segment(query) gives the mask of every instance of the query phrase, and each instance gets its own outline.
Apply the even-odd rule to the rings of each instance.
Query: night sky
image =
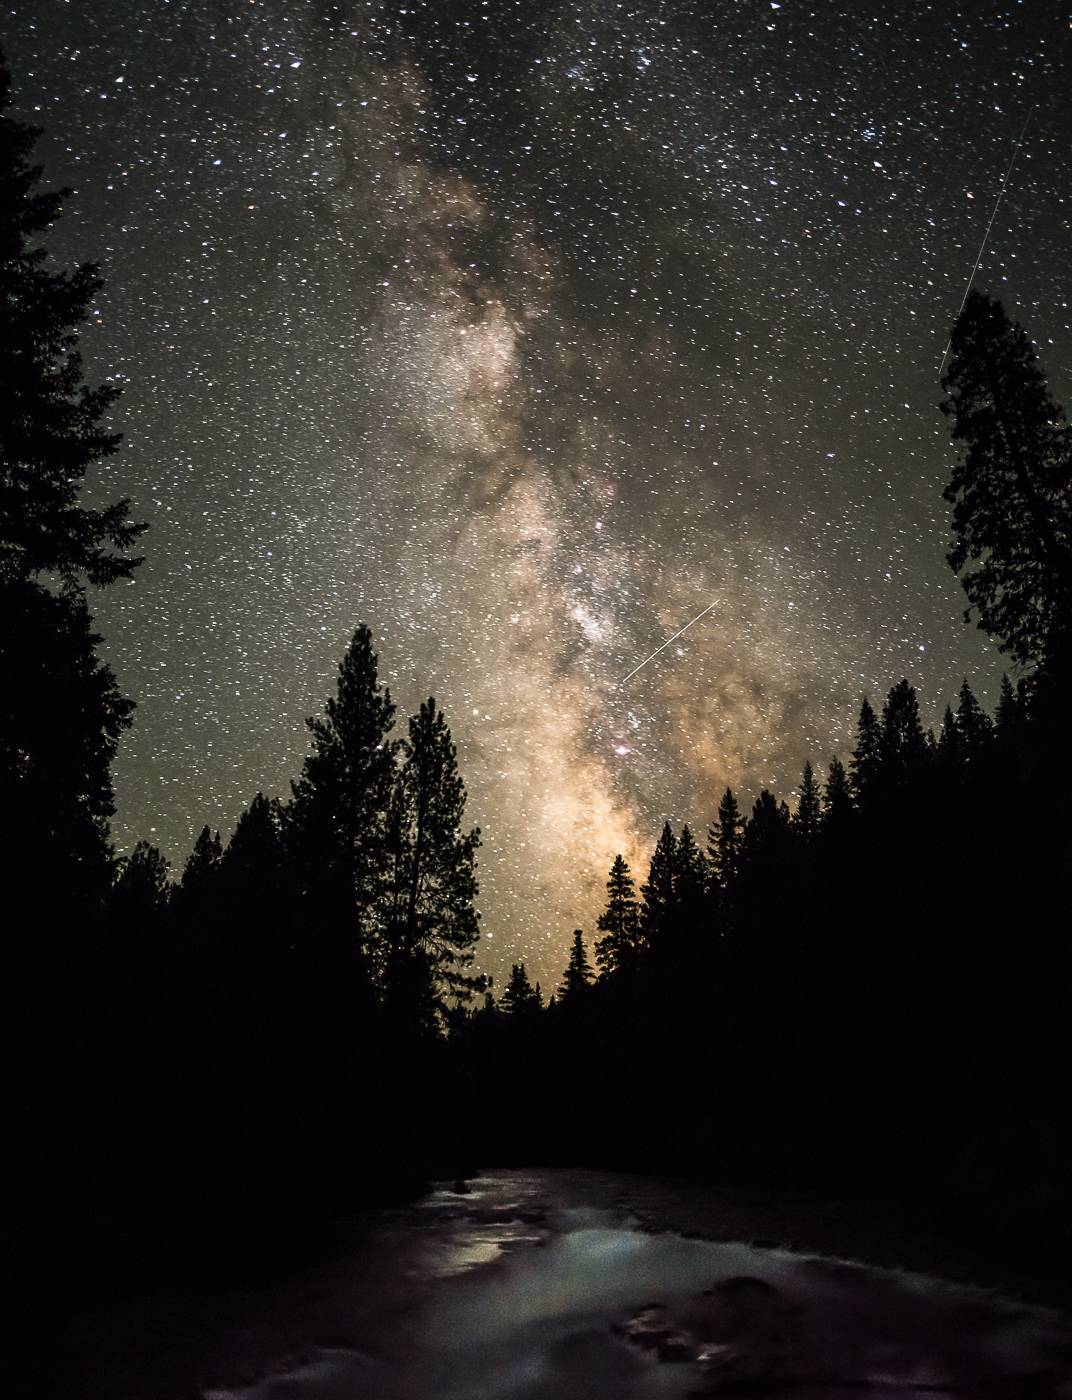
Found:
[[[642,866],[666,818],[703,834],[728,783],[749,807],[762,785],[792,802],[803,764],[848,755],[862,694],[878,703],[903,675],[918,687],[925,724],[936,724],[965,677],[992,707],[1003,667],[995,648],[962,620],[963,594],[947,566],[948,427],[937,410],[941,357],[1018,134],[1036,104],[975,285],[999,297],[1035,339],[1055,397],[1067,404],[1071,383],[1069,5],[1044,3],[572,3],[389,4],[285,0],[17,0],[0,30],[16,86],[17,114],[47,129],[38,149],[48,183],[77,190],[45,242],[58,266],[96,259],[108,280],[82,344],[90,383],[111,376],[125,388],[112,420],[126,442],[86,488],[89,502],[131,495],[134,518],[152,521],[138,578],[92,598],[106,657],[139,708],[116,767],[118,847],[153,839],[179,870],[204,822],[227,833],[256,791],[285,796],[307,750],[304,717],[320,710],[355,625],[369,623],[402,721],[433,693],[452,727],[481,847],[482,968],[500,975],[521,958],[546,989],[558,979],[575,926],[592,935],[614,853]],[[627,682],[621,678],[710,603],[706,616]]]

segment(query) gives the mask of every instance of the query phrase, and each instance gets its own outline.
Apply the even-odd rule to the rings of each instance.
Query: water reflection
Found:
[[[203,1390],[204,1400],[676,1400],[687,1396],[763,1394],[812,1400],[853,1390],[890,1397],[950,1395],[977,1400],[1072,1400],[1072,1338],[1061,1315],[923,1277],[741,1244],[717,1244],[670,1234],[650,1235],[610,1207],[600,1183],[552,1173],[505,1173],[472,1181],[469,1195],[443,1188],[412,1208],[382,1217],[379,1240],[405,1243],[397,1258],[415,1290],[412,1301],[363,1349],[320,1346],[244,1388]]]
[[[518,1173],[507,1176],[487,1176],[464,1183],[464,1194],[453,1188],[441,1187],[408,1211],[394,1215],[384,1223],[385,1234],[409,1231],[426,1246],[410,1269],[414,1277],[448,1278],[493,1261],[511,1249],[543,1243],[550,1235],[549,1211],[540,1198],[541,1178]]]

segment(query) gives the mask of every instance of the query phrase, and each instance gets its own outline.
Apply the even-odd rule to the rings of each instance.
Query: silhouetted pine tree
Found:
[[[384,954],[377,942],[376,906],[387,865],[386,817],[394,771],[394,747],[387,741],[396,710],[387,688],[380,685],[370,629],[359,625],[338,668],[337,694],[325,703],[325,719],[307,719],[315,749],[305,760],[301,777],[292,784],[293,800],[288,813],[287,833],[290,856],[299,885],[314,910],[327,919],[347,921],[354,941],[368,956]]]
[[[743,835],[742,850],[742,867],[747,867],[751,874],[767,870],[784,858],[791,821],[789,810],[784,801],[779,803],[768,789],[763,789],[754,805]]]
[[[950,367],[941,384],[949,397],[939,407],[953,419],[953,438],[960,451],[945,497],[953,506],[953,529],[958,539],[948,557],[971,602],[964,619],[977,609],[981,628],[999,639],[1000,648],[1026,667],[1049,662],[1059,654],[1065,667],[1072,637],[1072,445],[1062,409],[1052,400],[1032,346],[1021,326],[1010,322],[1000,303],[972,289],[952,331]]]
[[[685,823],[677,843],[674,895],[674,905],[687,915],[694,915],[702,908],[710,879],[707,859],[693,838],[689,826]]]
[[[708,852],[716,877],[724,890],[736,875],[739,863],[743,830],[745,822],[740,813],[736,798],[728,786],[718,808],[718,825],[709,829]]]
[[[493,1025],[498,1015],[498,1008],[491,990],[486,990],[481,1005],[466,1013],[472,1022],[484,1025]]]
[[[143,527],[129,524],[127,501],[91,510],[78,502],[87,467],[116,450],[119,438],[101,431],[99,423],[118,391],[83,385],[76,334],[101,283],[95,267],[50,273],[35,237],[57,219],[66,192],[36,192],[41,170],[28,162],[38,131],[10,118],[10,79],[0,58],[0,920],[5,936],[4,972],[0,982],[0,1112],[6,1125],[0,1222],[8,1265],[22,1281],[21,1250],[72,1249],[92,1206],[87,1180],[103,1169],[96,1151],[108,1115],[101,1101],[107,1076],[99,1043],[124,1031],[112,1022],[122,994],[112,992],[118,960],[101,922],[114,870],[107,821],[114,811],[110,764],[134,704],[121,696],[111,670],[100,662],[84,589],[131,576],[139,561],[122,556]]]
[[[251,903],[258,905],[274,902],[280,889],[284,869],[282,839],[282,810],[279,801],[257,793],[250,805],[240,816],[233,834],[220,860],[220,875],[234,907],[239,910]]]
[[[534,989],[527,975],[524,963],[512,965],[510,977],[499,1001],[499,1009],[511,1016],[528,1015],[543,1008],[538,987]]]
[[[822,813],[821,793],[809,760],[806,761],[799,793],[798,807],[793,819],[794,832],[806,843],[810,843],[819,830]]]
[[[622,855],[618,853],[611,868],[607,885],[608,900],[606,908],[597,921],[597,927],[604,936],[596,940],[595,948],[596,963],[602,975],[635,966],[642,944],[638,906],[631,872]]]
[[[862,702],[857,724],[857,742],[849,764],[850,784],[855,801],[859,802],[865,797],[880,767],[881,725],[866,695]]]
[[[1007,674],[1003,674],[995,717],[995,732],[1004,740],[1008,740],[1018,734],[1024,717],[1024,709],[1021,699],[1017,694],[1008,678]]]
[[[218,894],[218,880],[222,854],[222,847],[219,831],[213,833],[206,824],[202,829],[186,862],[181,879],[171,895],[174,907],[181,918],[202,916],[210,909]]]
[[[215,881],[215,895],[204,949],[220,1002],[225,1004],[224,1014],[240,1024],[252,1017],[258,1024],[258,1034],[263,1034],[267,1007],[289,999],[299,989],[283,985],[294,972],[287,951],[297,935],[294,926],[296,908],[290,891],[283,838],[283,811],[280,802],[258,793],[239,818],[234,833],[220,858]],[[320,972],[320,993],[325,985],[341,994],[345,983],[353,984],[354,974],[339,959]],[[332,1018],[326,1003],[317,1013],[326,1021]]]
[[[384,940],[383,983],[386,998],[397,1014],[432,1028],[445,1007],[447,996],[466,1000],[478,983],[466,974],[479,935],[476,899],[475,853],[481,841],[478,827],[462,834],[466,792],[457,768],[456,751],[442,713],[431,697],[409,722],[409,736],[402,746],[403,762],[394,785],[387,821],[387,850],[390,863],[379,908]]]
[[[848,776],[844,766],[838,758],[833,758],[830,763],[823,795],[823,818],[824,830],[841,830],[851,817],[853,806]]]
[[[101,432],[98,423],[120,392],[110,384],[91,389],[83,384],[76,328],[88,320],[88,307],[102,285],[96,264],[84,264],[72,274],[46,272],[44,250],[32,246],[36,235],[54,223],[70,190],[34,193],[42,171],[27,160],[40,131],[5,115],[11,106],[10,79],[0,57],[0,421],[4,426],[0,441],[0,586],[35,579],[42,573],[59,577],[68,592],[80,593],[83,575],[96,587],[130,576],[139,562],[115,552],[128,549],[145,526],[129,524],[127,499],[98,510],[78,505],[78,494],[88,465],[118,450],[119,436]]]
[[[641,887],[642,902],[640,917],[641,931],[645,942],[650,949],[656,943],[674,909],[678,879],[678,844],[669,822],[666,822],[652,856],[647,882]]]
[[[879,746],[879,769],[884,786],[905,784],[923,772],[929,758],[927,740],[921,725],[916,691],[903,679],[889,691],[883,708]]]
[[[166,909],[170,892],[168,881],[169,863],[157,848],[146,841],[139,841],[130,855],[120,860],[112,897],[113,917],[141,931],[150,929]]]
[[[993,737],[994,725],[989,716],[983,711],[970,688],[968,681],[964,679],[959,696],[959,702],[956,717],[956,725],[963,749],[964,757],[970,759],[977,756],[987,745]]]
[[[938,759],[947,771],[955,771],[962,759],[962,748],[961,737],[956,718],[951,706],[947,705],[943,717],[937,748]]]
[[[52,912],[84,919],[96,908],[110,878],[107,818],[113,813],[109,765],[134,705],[121,697],[110,669],[99,662],[84,595],[84,580],[97,587],[131,576],[139,561],[122,555],[145,527],[129,524],[127,500],[95,510],[77,500],[88,466],[117,450],[120,437],[101,432],[97,425],[119,392],[108,384],[93,390],[83,384],[76,329],[87,321],[89,304],[102,285],[95,265],[83,265],[72,274],[48,271],[35,237],[56,220],[68,191],[35,192],[42,171],[27,160],[40,131],[10,118],[10,79],[0,57],[0,767],[0,903],[10,919],[32,912],[38,924]],[[61,598],[39,583],[40,576],[63,585]]]
[[[593,972],[588,957],[582,930],[575,930],[569,961],[564,973],[559,994],[560,1001],[572,1003],[585,991],[593,979]]]

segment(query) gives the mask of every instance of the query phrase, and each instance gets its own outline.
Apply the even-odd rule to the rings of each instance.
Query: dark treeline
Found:
[[[1072,1148],[1070,1069],[1069,817],[1047,730],[1032,708],[1029,687],[1004,684],[995,722],[982,711],[966,683],[936,738],[922,729],[914,689],[901,680],[877,714],[865,700],[848,772],[835,758],[822,784],[807,766],[794,813],[764,790],[745,815],[728,789],[701,848],[688,828],[664,827],[642,885],[617,856],[591,948],[578,930],[561,983],[545,1007],[518,965],[503,995],[460,1018],[454,1049],[485,1109],[476,1155],[483,1160],[611,1166],[943,1202],[967,1226],[1020,1233],[1064,1251],[1072,1241],[1067,1189]]]
[[[991,721],[965,685],[935,739],[922,731],[914,689],[901,680],[877,713],[865,701],[850,765],[804,774],[794,812],[765,791],[746,813],[729,790],[701,835],[664,828],[642,887],[618,856],[595,936],[578,934],[550,1004],[517,964],[497,1001],[470,969],[478,935],[475,832],[464,829],[465,793],[446,719],[429,698],[400,733],[367,627],[356,629],[288,800],[254,797],[227,843],[206,826],[180,871],[147,842],[119,860],[110,841],[111,762],[134,709],[97,653],[88,593],[136,575],[128,501],[92,510],[78,501],[85,473],[119,446],[100,426],[116,390],[83,385],[76,334],[101,283],[95,266],[50,273],[35,238],[57,218],[65,192],[40,194],[29,158],[37,132],[9,118],[9,80],[0,66],[0,1049],[0,1277],[21,1300],[276,1255],[362,1204],[413,1195],[427,1179],[494,1161],[622,1166],[926,1197],[998,1227],[1072,1245],[1067,1186],[1070,1155],[1068,706],[1072,693],[1072,446],[1026,337],[992,300],[972,293],[957,323],[945,389],[960,454],[948,492],[956,538],[951,556],[979,621],[1019,668]]]
[[[22,906],[10,932],[17,959],[4,986],[8,1172],[3,1208],[7,1264],[84,1281],[85,1271],[127,1281],[245,1262],[308,1238],[355,1207],[411,1197],[432,1176],[461,1171],[442,1031],[449,1008],[485,981],[467,974],[477,936],[475,857],[480,832],[462,830],[465,796],[448,727],[431,698],[409,722],[406,738],[391,739],[395,707],[379,682],[370,633],[361,626],[341,663],[336,694],[311,726],[313,746],[287,803],[256,794],[226,845],[206,826],[175,881],[161,852],[145,841],[116,861],[104,840],[87,856],[65,830],[35,834],[34,870],[3,860],[5,891]],[[101,835],[103,824],[83,808],[81,829]],[[20,794],[38,781],[30,772],[18,784]]]
[[[134,576],[140,561],[129,554],[145,527],[131,522],[127,500],[93,510],[78,501],[86,470],[119,448],[100,423],[118,391],[84,385],[76,335],[101,284],[96,266],[51,273],[35,238],[54,221],[68,192],[38,193],[40,170],[27,161],[38,132],[8,117],[9,79],[0,66],[0,909],[4,949],[0,987],[0,1277],[27,1304],[59,1288],[137,1280],[242,1260],[310,1235],[354,1205],[413,1195],[434,1171],[457,1171],[442,1031],[446,1007],[482,984],[467,974],[477,936],[475,855],[480,833],[463,829],[465,794],[445,718],[430,698],[396,735],[396,707],[379,680],[370,631],[359,626],[339,667],[337,690],[310,726],[311,748],[287,802],[255,796],[226,845],[206,826],[180,872],[147,842],[117,860],[108,829],[114,810],[110,765],[134,707],[98,655],[87,592]]]

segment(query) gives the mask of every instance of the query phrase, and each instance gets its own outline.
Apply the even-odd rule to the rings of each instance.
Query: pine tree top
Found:
[[[523,1015],[542,1009],[542,1000],[538,988],[533,987],[528,977],[524,963],[512,965],[511,973],[499,1002],[499,1009],[511,1015]]]
[[[593,978],[594,974],[588,958],[582,930],[576,930],[574,934],[569,961],[563,976],[560,994],[563,1000],[575,997],[580,992],[584,991]]]
[[[795,829],[806,840],[810,840],[817,833],[821,819],[822,807],[820,788],[809,760],[805,764],[799,791],[799,801],[794,820]]]
[[[0,55],[0,421],[4,426],[0,441],[0,583],[37,579],[42,574],[59,577],[66,592],[80,592],[84,578],[99,588],[131,575],[141,560],[124,556],[146,526],[131,524],[127,498],[98,510],[78,505],[78,493],[89,465],[117,451],[121,437],[101,431],[98,424],[120,391],[108,383],[92,389],[83,383],[76,327],[87,321],[89,305],[102,286],[97,265],[85,263],[72,273],[45,271],[45,250],[31,245],[32,238],[55,221],[70,190],[34,193],[42,169],[27,162],[39,130],[6,115],[12,104],[10,79]]]
[[[951,419],[957,460],[943,498],[952,505],[953,547],[947,558],[970,599],[965,621],[976,611],[980,628],[999,639],[999,649],[1012,654],[1021,665],[1033,667],[1072,653],[1072,439],[1061,408],[1052,399],[1032,344],[1019,323],[1011,322],[1000,303],[972,289],[952,330],[950,368],[941,383],[949,397],[939,406]]]

